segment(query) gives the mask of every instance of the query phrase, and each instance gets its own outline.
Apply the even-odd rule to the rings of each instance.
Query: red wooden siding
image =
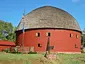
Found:
[[[48,35],[47,37],[46,34],[48,31],[50,34],[50,45],[55,47],[54,48],[54,49],[50,51],[55,52],[80,52],[81,40],[81,33],[76,31],[68,30],[59,30],[55,29],[57,30],[51,29],[44,29],[46,30],[42,29],[38,29],[40,30],[29,30],[24,33],[24,42],[24,46],[33,47],[34,47],[34,51],[41,52],[45,52],[46,51],[46,47],[48,39]],[[15,33],[17,33],[17,45],[21,46],[19,45],[21,45],[23,41],[22,42],[23,34],[23,33],[20,33],[19,31]],[[38,37],[37,38],[36,33],[40,33],[40,37]],[[38,45],[39,43],[41,47],[38,47]],[[70,38],[70,33],[72,35]],[[78,35],[77,37],[75,36]]]

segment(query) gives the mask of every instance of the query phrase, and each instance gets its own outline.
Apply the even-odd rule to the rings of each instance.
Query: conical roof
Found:
[[[22,19],[18,26],[17,30],[22,30],[23,26],[23,21],[24,23],[24,25],[25,29],[40,28],[60,28],[71,29],[80,31],[80,29],[79,25],[73,16],[71,15],[67,12],[61,9],[55,7],[49,6],[45,6],[38,8],[27,14],[24,18],[25,19]]]

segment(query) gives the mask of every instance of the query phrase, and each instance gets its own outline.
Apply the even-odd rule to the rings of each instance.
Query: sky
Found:
[[[53,6],[64,10],[71,14],[77,21],[79,24],[82,31],[85,27],[85,0],[0,0],[0,20],[7,21],[5,22],[10,22],[15,26],[17,26],[19,23],[21,19],[25,9],[25,14],[26,14],[39,7],[48,5],[49,6]]]

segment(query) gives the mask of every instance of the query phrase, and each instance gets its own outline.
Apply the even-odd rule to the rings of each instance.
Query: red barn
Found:
[[[0,40],[0,51],[7,50],[7,49],[15,46],[15,43],[8,41],[6,41]]]
[[[66,53],[80,53],[81,39],[81,33],[79,25],[74,17],[67,12],[61,9],[55,7],[49,6],[44,6],[36,9],[24,16],[20,22],[16,31],[17,38],[16,43],[17,41],[17,46],[31,47],[30,48],[32,47],[34,51],[39,52],[45,52],[47,47],[47,43],[48,41],[50,42],[50,46],[54,47],[51,51],[51,52]]]

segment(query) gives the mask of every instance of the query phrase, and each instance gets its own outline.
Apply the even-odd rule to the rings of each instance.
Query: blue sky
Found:
[[[82,31],[85,27],[85,0],[0,0],[0,20],[4,20],[5,21],[10,22],[15,26],[17,26],[19,23],[22,17],[22,15],[24,11],[24,9],[26,14],[39,7],[47,5],[52,6],[54,6],[62,9],[70,13],[78,22],[80,26],[80,27]]]

